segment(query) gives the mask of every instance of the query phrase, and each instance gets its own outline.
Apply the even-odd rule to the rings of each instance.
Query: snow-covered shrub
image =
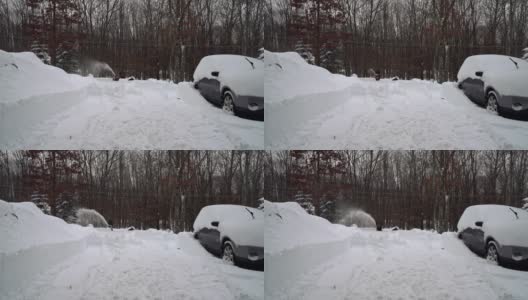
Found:
[[[262,210],[264,210],[264,206],[265,200],[263,197],[259,199],[258,200],[259,205],[258,205],[257,209]]]
[[[528,197],[526,198],[525,198],[522,200],[523,202],[522,210],[523,209],[528,211]]]
[[[528,62],[528,47],[522,50],[523,54],[522,55],[522,59],[527,60]]]
[[[105,227],[105,228],[109,226],[107,222],[103,216],[96,211],[92,209],[81,208],[77,210],[76,214],[77,220],[76,218],[76,223],[83,226],[87,226],[91,224],[95,227]]]
[[[341,224],[348,226],[356,225],[357,227],[364,228],[375,228],[376,226],[376,222],[374,218],[369,214],[361,210],[352,210],[346,214],[340,221]]]

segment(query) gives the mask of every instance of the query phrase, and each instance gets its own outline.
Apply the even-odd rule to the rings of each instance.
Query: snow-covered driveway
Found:
[[[129,232],[125,230],[100,230],[88,237],[84,249],[29,279],[16,281],[22,287],[4,294],[0,293],[0,299],[113,299],[263,299],[264,273],[230,266],[207,252],[195,241],[190,233],[175,234],[154,230]],[[3,270],[8,274],[16,270]],[[62,251],[59,245],[55,251]]]
[[[0,107],[0,147],[6,149],[153,149],[257,149],[263,146],[264,122],[243,119],[230,115],[208,103],[188,82],[177,84],[160,81],[120,81],[102,80],[86,78],[89,83],[83,88],[72,91],[34,96]]]
[[[300,96],[266,106],[266,147],[297,149],[481,149],[526,149],[528,145],[528,122],[503,118],[491,114],[469,101],[453,83],[438,84],[425,81],[400,81],[382,80],[378,82],[368,79],[350,78],[350,86],[341,90]]]
[[[280,149],[420,149],[434,150],[451,149],[467,150],[528,149],[528,122],[503,118],[489,113],[484,109],[471,102],[453,83],[440,84],[428,81],[416,80],[376,80],[331,74],[327,70],[308,64],[296,53],[275,53],[267,52],[265,57],[266,63],[265,89],[266,93],[265,109],[266,113],[265,142],[267,148]]]
[[[0,149],[7,149],[148,149],[263,149],[264,122],[235,117],[210,104],[195,90],[190,82],[184,82],[177,84],[157,80],[113,81],[109,79],[98,79],[69,74],[57,68],[43,64],[33,53],[8,53],[0,50]]]
[[[297,249],[291,250],[289,255],[305,255],[306,270],[277,290],[266,286],[266,291],[272,291],[274,299],[491,299],[524,299],[528,293],[528,272],[518,271],[491,265],[471,252],[456,237],[454,233],[440,234],[418,230],[406,231],[388,231],[378,232],[371,230],[351,229],[352,233],[339,255],[328,254],[323,263],[315,264],[314,256],[324,255],[325,244],[319,245],[317,255]],[[280,268],[266,269],[266,279],[274,276],[275,272],[281,272]]]

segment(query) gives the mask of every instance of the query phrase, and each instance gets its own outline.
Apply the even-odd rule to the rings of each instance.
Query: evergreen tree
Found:
[[[315,215],[315,207],[313,204],[313,200],[311,194],[306,194],[301,191],[298,191],[296,195],[294,197],[294,201],[298,203],[306,212],[312,215]]]
[[[81,21],[81,17],[77,1],[71,0],[27,0],[26,5],[28,9],[27,33],[32,41],[31,50],[45,63],[50,64],[61,68],[70,73],[79,73],[78,43],[80,38],[79,29]]]
[[[79,204],[78,193],[72,193],[68,191],[63,191],[58,197],[55,212],[55,216],[59,217],[69,223],[76,223],[76,212],[78,208]]]
[[[522,50],[523,54],[522,55],[522,59],[527,60],[528,62],[528,47]]]
[[[322,66],[322,60],[324,56],[322,52],[324,44],[331,45],[340,39],[341,28],[345,21],[344,16],[342,3],[337,0],[291,0],[290,4],[292,13],[288,27],[288,33],[290,40],[295,41],[301,40],[303,44],[310,45],[313,52],[313,63],[318,66]]]
[[[310,64],[314,64],[315,60],[313,55],[309,46],[305,44],[302,40],[299,40],[296,45],[295,47],[295,51],[308,63]]]
[[[333,200],[328,200],[321,205],[319,210],[320,212],[320,216],[330,221],[331,222],[335,222],[336,218],[336,208],[335,201]]]
[[[34,191],[31,196],[31,202],[33,202],[44,214],[51,215],[51,208],[49,204],[48,203],[48,199],[47,195],[42,193],[38,191]]]

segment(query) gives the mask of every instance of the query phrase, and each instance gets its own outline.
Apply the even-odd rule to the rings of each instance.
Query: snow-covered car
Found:
[[[225,111],[239,115],[243,114],[256,116],[260,118],[264,118],[264,66],[262,61],[249,57],[237,55],[212,55],[202,58],[193,75],[195,88],[199,90],[202,96],[214,104],[221,106]]]
[[[467,58],[462,65],[457,76],[458,80],[458,85],[471,100],[486,107],[488,111],[498,114],[507,114],[528,115],[528,62],[518,58],[501,55],[475,55]]]
[[[465,209],[457,224],[458,236],[471,250],[481,256],[485,256],[487,260],[497,264],[522,268],[528,268],[528,212],[518,208],[502,205],[475,205]]]
[[[254,208],[238,205],[222,205],[204,206],[197,216],[193,225],[194,237],[199,240],[202,246],[214,255],[221,256],[225,262],[236,265],[253,267],[259,269],[263,269],[264,263],[264,229],[263,225],[264,219],[263,211]]]

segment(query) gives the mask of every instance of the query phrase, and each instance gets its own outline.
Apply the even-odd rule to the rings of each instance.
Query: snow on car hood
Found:
[[[204,78],[220,80],[221,88],[228,86],[235,94],[241,96],[249,96],[264,97],[264,65],[262,61],[254,58],[237,55],[212,55],[202,58],[195,71],[193,77],[194,81],[196,82]],[[215,77],[210,74],[214,71],[219,71],[219,76]],[[252,62],[253,66],[249,63]]]

